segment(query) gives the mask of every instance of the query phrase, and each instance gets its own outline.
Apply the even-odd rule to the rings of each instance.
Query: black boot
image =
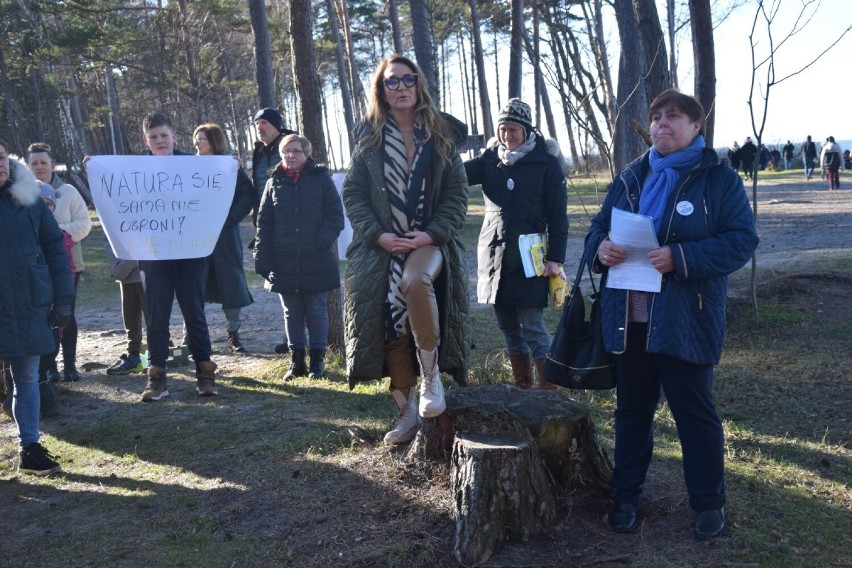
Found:
[[[56,383],[61,381],[62,377],[58,370],[56,360],[56,353],[51,354],[47,354],[40,357],[38,372],[40,376],[45,375],[49,381]]]
[[[48,380],[46,376],[39,376],[39,382],[40,408],[42,418],[47,418],[58,414],[59,412],[53,384]]]
[[[76,382],[81,380],[81,375],[76,367],[76,363],[73,359],[64,361],[63,376],[63,380],[66,382]]]
[[[325,349],[310,349],[310,371],[308,375],[309,378],[323,378],[325,368],[324,361]]]
[[[245,353],[247,352],[244,346],[242,345],[238,330],[233,331],[228,331],[228,344],[230,352],[239,353]]]
[[[288,372],[284,375],[283,380],[286,381],[296,377],[303,377],[307,376],[308,372],[306,365],[306,352],[304,348],[299,349],[293,349],[291,353],[291,363]]]

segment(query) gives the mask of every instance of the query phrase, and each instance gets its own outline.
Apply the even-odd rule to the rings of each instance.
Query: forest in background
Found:
[[[70,182],[85,186],[78,169],[84,155],[141,153],[140,122],[150,110],[162,110],[175,118],[179,145],[188,151],[189,136],[196,125],[213,120],[224,127],[233,151],[246,159],[254,141],[252,116],[260,108],[273,105],[283,112],[287,126],[299,130],[314,142],[316,160],[342,166],[351,151],[348,135],[364,114],[371,73],[379,60],[393,52],[409,55],[420,65],[438,104],[461,90],[469,132],[486,140],[493,135],[492,114],[508,97],[521,96],[534,106],[543,133],[558,138],[575,169],[615,170],[648,147],[643,130],[648,103],[662,88],[678,86],[678,60],[670,46],[691,40],[694,59],[683,66],[693,70],[695,85],[682,87],[696,94],[709,110],[707,139],[711,143],[715,86],[712,26],[742,5],[745,0],[663,0],[664,14],[653,0],[345,0],[23,0],[0,0],[0,22],[5,40],[0,48],[0,135],[19,153],[32,141],[46,141],[55,148],[58,160],[69,165]],[[508,69],[498,63],[498,54],[509,54]]]

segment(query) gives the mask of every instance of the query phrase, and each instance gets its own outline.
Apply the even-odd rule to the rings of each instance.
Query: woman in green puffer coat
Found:
[[[391,394],[399,410],[399,424],[384,437],[388,445],[412,440],[419,426],[418,416],[431,417],[441,414],[445,408],[440,370],[452,375],[457,382],[465,384],[469,343],[468,280],[463,247],[458,237],[467,215],[467,179],[455,145],[461,136],[457,121],[438,112],[431,101],[425,81],[417,66],[407,58],[393,55],[380,63],[373,78],[368,116],[358,135],[358,140],[343,190],[343,202],[354,231],[352,244],[348,247],[345,277],[345,325],[348,373],[351,388],[356,382],[391,377]],[[421,379],[419,398],[415,388],[419,373]]]

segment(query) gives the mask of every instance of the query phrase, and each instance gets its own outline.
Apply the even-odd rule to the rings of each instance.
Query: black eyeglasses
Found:
[[[418,78],[416,74],[406,74],[401,77],[392,76],[388,77],[383,80],[384,85],[390,90],[397,90],[402,85],[407,88],[414,87],[417,83]]]

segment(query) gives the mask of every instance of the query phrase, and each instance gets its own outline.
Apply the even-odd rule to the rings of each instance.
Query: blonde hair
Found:
[[[293,141],[299,141],[302,150],[308,159],[312,157],[312,143],[307,138],[294,133],[286,135],[281,141],[278,148],[279,154],[283,151],[284,147],[289,143]]]
[[[382,132],[388,118],[389,108],[384,92],[384,73],[391,64],[398,63],[408,66],[417,77],[415,88],[417,99],[417,105],[414,110],[415,122],[424,126],[429,136],[434,139],[436,155],[442,159],[449,159],[455,154],[456,150],[448,123],[436,108],[428,91],[428,84],[422,72],[414,62],[404,56],[393,54],[379,63],[373,76],[369,96],[369,104],[365,121],[371,125],[373,132],[358,142],[358,147],[367,148],[382,145]]]

